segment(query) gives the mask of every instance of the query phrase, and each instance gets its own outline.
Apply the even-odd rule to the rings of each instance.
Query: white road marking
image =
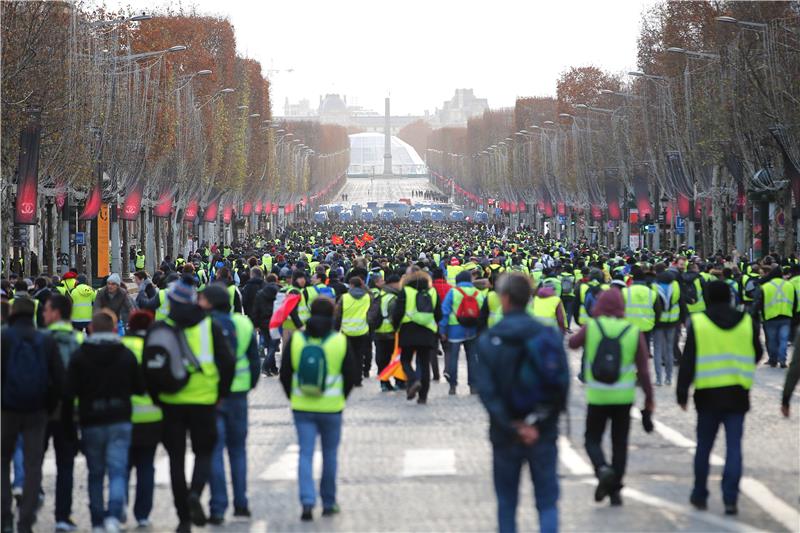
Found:
[[[297,444],[292,444],[286,447],[285,452],[260,475],[258,479],[268,481],[291,481],[296,480],[298,475],[299,447]],[[313,457],[313,474],[315,479],[321,478],[322,462],[322,455],[321,450],[315,450]]]
[[[268,529],[266,520],[257,520],[252,523],[249,529],[250,533],[267,533]]]
[[[455,451],[452,449],[405,449],[402,477],[430,476],[447,476],[456,474],[456,462]]]
[[[57,473],[57,466],[55,457],[54,453],[49,453],[46,457],[43,462],[42,469],[42,476],[55,476]],[[85,456],[79,454],[75,459],[74,465],[77,469],[81,464],[85,469]]]
[[[740,491],[752,500],[768,514],[790,531],[800,531],[800,512],[779,498],[773,493],[761,482],[749,476],[743,476],[740,482]],[[685,449],[693,455],[697,444],[672,428],[658,421],[654,421],[654,430],[664,438],[677,446]],[[724,459],[719,455],[712,453],[710,459],[711,466],[724,466]],[[633,418],[641,418],[640,413],[633,408],[632,413]]]
[[[155,461],[155,482],[157,486],[170,486],[171,484],[169,461],[168,455],[164,455]],[[187,479],[191,479],[192,472],[194,468],[194,454],[187,450],[185,457],[185,475]]]
[[[685,515],[693,519],[704,522],[717,529],[723,529],[727,531],[742,532],[755,532],[759,530],[741,522],[696,510],[686,505],[677,504],[662,498],[645,493],[629,487],[623,487],[623,493],[625,497],[651,506],[677,514]],[[567,438],[560,436],[558,441],[559,449],[559,458],[562,463],[573,475],[584,476],[588,473],[593,473],[593,469],[589,463],[579,455]],[[594,486],[597,480],[584,478],[581,482]]]

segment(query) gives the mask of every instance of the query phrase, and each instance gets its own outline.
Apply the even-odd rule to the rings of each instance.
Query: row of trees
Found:
[[[512,215],[522,210],[577,220],[589,236],[593,227],[612,244],[628,244],[641,223],[660,226],[647,243],[653,247],[665,239],[695,245],[695,223],[700,223],[696,237],[705,252],[783,247],[788,254],[796,248],[795,228],[800,195],[800,14],[793,2],[666,2],[655,5],[644,15],[638,45],[638,72],[612,74],[591,66],[568,69],[558,80],[556,97],[519,98],[514,109],[491,111],[468,122],[467,128],[449,128],[433,131],[427,140],[427,161],[444,186],[452,186],[461,201],[486,206],[490,197]],[[677,230],[686,223],[686,237]]]
[[[79,251],[70,240],[77,230],[91,232],[91,223],[108,204],[111,218],[112,268],[117,272],[124,264],[118,250],[129,242],[147,248],[151,269],[162,255],[181,251],[188,236],[222,241],[233,237],[221,229],[245,217],[251,230],[258,221],[276,223],[276,217],[324,200],[347,169],[347,135],[342,129],[319,126],[305,128],[272,122],[269,82],[258,61],[237,54],[234,29],[228,20],[180,10],[157,13],[113,12],[102,8],[86,9],[80,3],[56,2],[2,2],[2,173],[4,250],[12,250],[12,236],[19,254],[29,241],[40,242],[39,255],[53,272],[57,256],[72,256],[63,262],[73,264]],[[47,239],[20,238],[20,231],[13,235],[14,223],[30,224]]]

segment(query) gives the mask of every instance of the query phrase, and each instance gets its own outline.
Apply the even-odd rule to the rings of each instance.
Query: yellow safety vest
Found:
[[[149,394],[146,393],[142,395],[131,395],[132,412],[131,421],[134,424],[139,424],[159,422],[163,419],[163,415],[162,411],[153,401]],[[126,335],[121,338],[122,344],[128,348],[135,356],[138,363],[141,367],[143,354],[144,339],[138,336]]]
[[[365,294],[360,298],[355,298],[349,293],[345,293],[342,297],[342,309],[341,332],[348,337],[353,337],[365,335],[369,332],[367,320],[367,314],[371,301],[370,297]]]
[[[170,309],[169,302],[167,295],[167,290],[163,289],[158,292],[158,298],[160,303],[159,307],[155,310],[155,320],[165,320],[168,318]]]
[[[627,320],[603,316],[588,320],[585,341],[584,376],[586,380],[586,387],[587,403],[594,405],[619,405],[632,404],[635,399],[636,373],[635,358],[638,346],[640,331],[635,325],[631,325]],[[620,375],[615,383],[604,383],[594,380],[591,369],[603,336],[597,323],[599,322],[608,339],[619,337],[621,348]],[[628,330],[620,337],[626,326]]]
[[[670,285],[671,291],[669,302],[665,303],[664,308],[659,318],[659,323],[664,323],[669,324],[678,322],[680,317],[680,307],[679,303],[680,297],[680,287],[677,281],[673,281]],[[662,297],[662,302],[664,301]]]
[[[764,320],[768,320],[778,317],[792,318],[794,310],[796,294],[793,285],[783,279],[778,278],[774,278],[763,284],[762,283],[763,301],[763,310]]]
[[[485,296],[475,287],[455,287],[451,289],[452,294],[453,292],[451,311],[448,318],[448,325],[454,325],[458,324],[458,320],[456,314],[459,307],[464,297],[459,290],[464,291],[465,294],[473,296],[476,298],[479,310],[481,309],[485,300]]]
[[[384,290],[379,294],[380,302],[380,306],[382,321],[379,327],[374,332],[379,334],[392,333],[395,331],[390,315],[389,317],[389,307],[393,301],[397,298],[397,295]]]
[[[135,268],[138,270],[143,270],[145,267],[145,256],[143,255],[138,255],[137,253],[135,261]]]
[[[231,317],[236,330],[236,359],[235,374],[231,386],[231,392],[246,392],[250,390],[252,385],[251,383],[250,364],[247,355],[248,348],[253,340],[254,326],[249,317],[239,313],[234,313]]]
[[[416,298],[418,291],[412,287],[407,286],[403,287],[405,295],[405,305],[404,314],[400,324],[413,323],[429,329],[436,334],[437,326],[433,312],[421,312],[417,309]],[[437,294],[435,289],[429,288],[427,291],[430,297],[434,309],[437,302]]]
[[[291,358],[292,366],[295,370],[292,379],[292,386],[290,399],[291,409],[298,411],[329,413],[341,412],[345,406],[344,386],[342,371],[342,366],[347,350],[347,341],[345,335],[333,331],[327,338],[323,339],[308,337],[302,332],[294,332],[291,341]],[[305,395],[299,387],[297,376],[302,351],[308,344],[320,345],[325,355],[327,370],[324,393],[320,396]]]
[[[188,382],[182,389],[175,393],[160,393],[159,398],[162,403],[169,404],[189,404],[212,405],[216,404],[218,399],[219,372],[214,360],[214,354],[212,328],[212,320],[208,317],[204,317],[198,324],[184,329],[184,334],[190,349],[200,363],[200,369],[191,368]]]
[[[562,301],[558,296],[542,297],[536,296],[531,301],[527,308],[528,314],[535,318],[542,323],[553,328],[559,329],[559,324],[557,318],[557,310]]]
[[[95,292],[92,288],[85,284],[79,284],[71,291],[72,305],[71,321],[76,322],[91,322],[93,310],[93,305],[95,298]]]
[[[691,321],[696,347],[696,361],[694,387],[698,390],[740,385],[748,391],[752,386],[755,369],[755,351],[753,345],[753,326],[751,316],[746,313],[735,327],[726,330],[718,327],[705,313],[692,314]]]
[[[655,327],[655,311],[654,307],[655,301],[658,296],[656,289],[651,288],[646,285],[635,284],[622,290],[623,299],[625,302],[625,319],[643,332],[649,332]]]
[[[499,295],[493,290],[489,290],[486,295],[487,300],[488,314],[487,326],[492,327],[498,323],[503,317],[503,311],[501,301]]]

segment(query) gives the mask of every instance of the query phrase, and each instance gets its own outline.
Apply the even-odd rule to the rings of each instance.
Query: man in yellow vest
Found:
[[[357,361],[363,378],[368,378],[371,365],[371,351],[369,331],[367,320],[367,315],[372,299],[365,287],[363,279],[358,276],[352,276],[349,280],[349,290],[341,298],[336,310],[336,326],[347,339],[348,348],[352,354],[355,361]],[[362,384],[360,378],[355,385],[359,388]]]
[[[131,420],[133,428],[129,457],[128,478],[132,470],[136,468],[136,490],[133,510],[138,529],[152,526],[149,517],[152,508],[155,485],[155,474],[154,465],[156,449],[161,439],[163,413],[160,407],[155,404],[149,394],[131,396],[132,411]],[[126,335],[121,338],[122,343],[135,355],[138,365],[142,365],[144,338],[153,320],[153,313],[148,310],[136,310],[129,315]]]
[[[441,318],[439,322],[439,330],[442,340],[447,343],[449,352],[445,361],[446,374],[449,384],[449,395],[456,395],[458,382],[458,366],[459,354],[463,345],[467,363],[467,380],[470,390],[470,394],[477,394],[476,382],[477,364],[477,338],[480,332],[485,328],[486,318],[484,310],[485,295],[472,284],[472,271],[463,271],[456,276],[456,284],[447,294],[441,304]]]
[[[673,368],[675,359],[674,349],[676,342],[676,337],[685,314],[685,307],[682,297],[680,285],[674,276],[678,275],[674,271],[666,270],[663,262],[656,265],[657,275],[655,285],[662,306],[662,310],[653,329],[653,361],[655,369],[656,386],[662,386],[662,373],[665,378],[664,382],[667,386],[671,385]]]
[[[534,296],[529,304],[527,309],[529,314],[547,326],[557,329],[560,333],[564,334],[567,331],[566,316],[563,303],[556,293],[555,288],[551,285],[549,280],[544,280],[542,286],[537,289]]]
[[[754,305],[755,312],[759,314],[763,322],[764,333],[768,356],[767,364],[775,368],[779,363],[781,368],[787,368],[786,356],[793,320],[798,316],[798,298],[793,284],[782,278],[782,273],[779,266],[767,267],[760,283],[760,290],[757,294]]]
[[[75,288],[69,293],[73,303],[71,320],[74,328],[81,331],[85,330],[91,321],[92,317],[93,306],[95,299],[95,291],[88,285],[86,275],[77,275]]]
[[[640,266],[635,266],[630,270],[633,277],[633,284],[621,290],[625,306],[625,319],[644,333],[649,345],[654,327],[661,314],[662,305],[657,290],[647,284],[645,272]]]
[[[752,386],[756,366],[762,354],[758,323],[748,314],[730,307],[730,288],[722,280],[707,283],[705,294],[706,312],[692,314],[687,329],[687,337],[679,371],[677,390],[677,402],[683,410],[687,410],[689,387],[694,385],[694,401],[697,412],[697,443],[694,462],[694,485],[690,498],[691,503],[696,509],[705,510],[709,493],[707,487],[710,456],[719,426],[724,424],[726,436],[726,458],[722,478],[722,494],[726,515],[737,515],[738,489],[742,471],[742,455],[741,444],[745,414],[750,408],[749,391]]]
[[[369,324],[375,324],[373,335],[375,350],[375,358],[379,375],[391,361],[391,357],[394,351],[396,330],[391,319],[392,314],[400,288],[400,276],[394,273],[390,273],[385,277],[385,281],[382,285],[377,299],[377,303],[373,303],[369,313],[376,313],[375,317],[368,316]],[[380,383],[381,391],[385,392],[394,390],[392,384],[387,380]]]
[[[141,249],[137,250],[134,264],[136,270],[145,270],[145,262],[146,258],[144,253]]]
[[[336,497],[337,457],[342,427],[342,415],[347,397],[360,376],[360,369],[352,354],[347,348],[347,338],[333,329],[334,301],[324,296],[313,301],[310,311],[311,315],[304,331],[295,332],[286,346],[280,370],[280,380],[286,394],[289,399],[298,436],[299,452],[298,479],[302,510],[301,519],[305,521],[313,520],[313,510],[317,497],[313,476],[313,458],[318,434],[322,445],[322,472],[320,488],[324,517],[340,512]]]
[[[217,411],[217,440],[212,457],[209,485],[211,494],[210,503],[209,524],[223,525],[228,503],[224,458],[224,449],[228,448],[228,453],[234,497],[234,516],[244,518],[251,517],[247,496],[247,461],[246,442],[248,426],[248,414],[247,393],[256,386],[259,375],[260,362],[253,324],[247,316],[240,313],[231,313],[229,298],[225,285],[215,281],[199,294],[198,301],[200,305],[223,330],[229,347],[236,357],[235,373],[229,395],[218,404]]]
[[[450,260],[449,264],[446,267],[446,279],[449,285],[455,286],[456,282],[456,276],[463,270],[457,257],[453,256]]]
[[[600,502],[608,495],[612,506],[622,505],[620,492],[623,486],[622,481],[626,469],[631,407],[635,400],[635,389],[638,382],[645,394],[645,409],[643,414],[648,420],[654,409],[654,397],[648,369],[649,349],[644,336],[636,327],[623,318],[624,305],[619,291],[611,289],[601,293],[593,309],[593,318],[568,340],[571,349],[584,348],[583,377],[586,384],[587,408],[585,447],[599,481],[594,496],[595,501]],[[602,447],[603,436],[608,420],[611,425],[612,457],[610,465],[606,462]],[[610,366],[604,363],[614,362]]]
[[[191,351],[199,363],[199,368],[190,368],[188,383],[175,393],[157,392],[158,402],[162,408],[164,419],[163,443],[169,455],[172,490],[179,521],[178,532],[191,531],[191,523],[200,526],[205,525],[207,519],[199,498],[210,475],[212,454],[217,439],[216,406],[220,399],[228,396],[234,375],[236,360],[229,348],[222,330],[197,304],[197,293],[191,276],[187,275],[171,284],[167,294],[170,309],[167,323],[183,334]],[[187,432],[190,436],[195,457],[194,470],[189,488],[184,475]]]

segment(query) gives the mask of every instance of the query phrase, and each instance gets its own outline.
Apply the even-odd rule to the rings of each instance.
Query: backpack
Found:
[[[150,392],[154,395],[158,393],[175,393],[182,389],[189,381],[190,375],[189,369],[201,370],[201,365],[189,347],[183,332],[178,330],[164,321],[160,321],[153,324],[145,337],[143,351],[143,363],[146,381]]]
[[[592,310],[602,289],[599,285],[593,285],[595,286],[590,286],[585,295],[584,300],[584,307],[586,310],[588,315],[592,317]]]
[[[617,337],[609,337],[603,329],[601,322],[597,319],[596,323],[600,331],[602,337],[597,349],[591,368],[592,375],[595,381],[606,384],[612,384],[617,382],[620,376],[622,360],[622,348],[620,340],[627,332],[631,326],[627,325]]]
[[[10,379],[5,379],[2,389],[2,408],[20,412],[34,412],[47,407],[47,396],[49,380],[48,361],[43,349],[45,336],[37,331],[23,336],[12,328],[4,328],[3,335],[7,337],[9,352],[5,362],[4,375]]]
[[[328,297],[332,299],[335,299],[334,291],[330,287],[325,285],[315,286],[316,292],[317,290],[318,295]]]
[[[376,330],[382,323],[384,318],[381,309],[381,301],[383,295],[380,295],[372,300],[367,313],[367,322],[370,329],[372,331]]]
[[[569,384],[569,372],[566,356],[560,340],[542,325],[534,336],[517,345],[518,353],[515,366],[514,379],[509,391],[508,402],[510,410],[514,417],[523,417],[535,411],[543,404],[556,404],[560,410],[564,404]]]
[[[419,313],[434,313],[434,305],[430,295],[427,289],[417,290],[416,299],[416,308]]]
[[[758,286],[757,278],[752,276],[747,279],[744,285],[743,291],[746,297],[754,300]]]
[[[319,397],[325,393],[327,374],[327,360],[323,349],[321,345],[311,344],[307,343],[303,348],[300,354],[300,360],[296,372],[298,387],[305,396]],[[308,336],[303,332],[303,337],[307,340]]]
[[[477,326],[480,315],[480,308],[476,297],[478,293],[476,290],[474,294],[467,294],[461,287],[454,287],[462,296],[461,301],[455,314],[457,320],[460,325],[471,328]]]
[[[561,284],[562,294],[567,295],[571,294],[574,289],[574,280],[573,276],[565,276],[561,278]]]
[[[60,356],[65,369],[67,369],[72,355],[80,346],[76,338],[76,333],[72,331],[52,330],[50,333],[58,347]]]
[[[684,283],[682,290],[687,304],[696,304],[699,300],[698,296],[697,287],[695,283],[695,280],[700,278],[693,278]]]

